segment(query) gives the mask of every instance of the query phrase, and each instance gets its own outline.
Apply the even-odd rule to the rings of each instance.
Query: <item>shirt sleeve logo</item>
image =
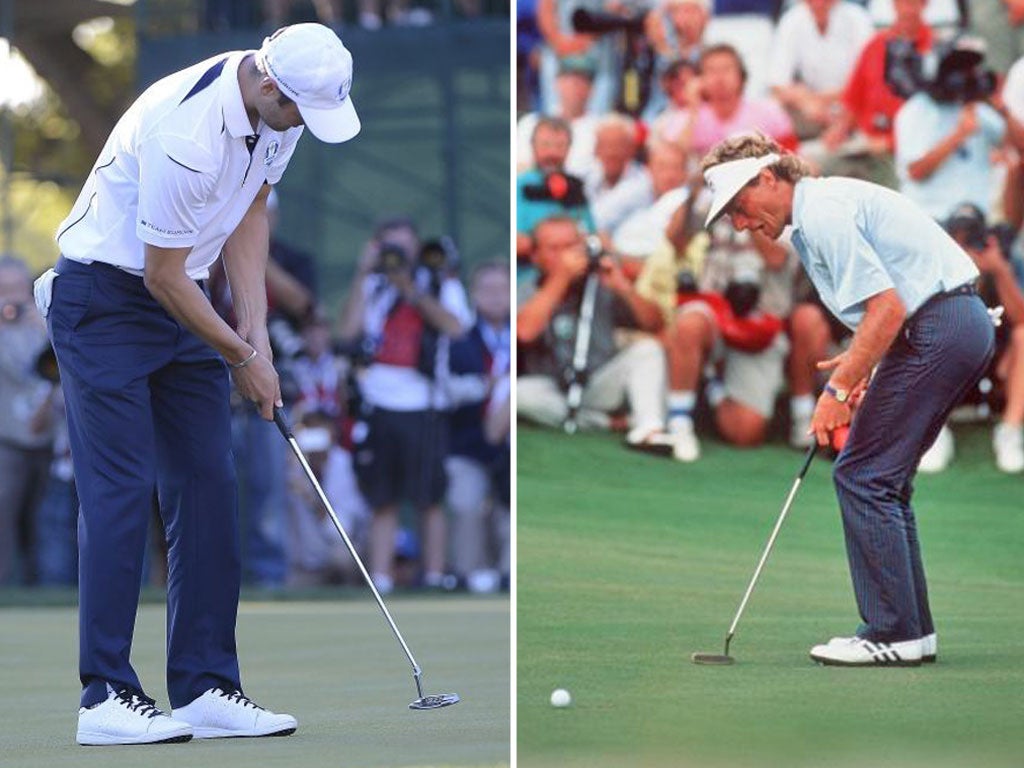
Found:
[[[269,167],[273,162],[279,149],[279,142],[276,140],[271,140],[267,146],[264,161],[264,165]]]

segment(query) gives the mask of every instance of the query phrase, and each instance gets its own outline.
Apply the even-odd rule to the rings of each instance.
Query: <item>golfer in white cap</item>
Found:
[[[265,40],[259,51],[227,52],[164,78],[147,89],[116,124],[72,210],[56,234],[62,257],[36,284],[36,301],[45,316],[60,367],[79,496],[81,706],[76,740],[87,745],[155,743],[219,737],[285,735],[296,730],[296,718],[262,709],[243,693],[234,639],[240,583],[240,558],[229,405],[230,379],[268,420],[281,399],[266,326],[265,268],[268,256],[267,196],[286,168],[305,124],[320,140],[335,143],[352,139],[361,127],[351,100],[352,58],[337,36],[321,24],[303,24],[285,28]],[[156,708],[129,661],[154,489],[158,492],[168,549],[167,687],[171,716]],[[222,253],[239,323],[231,328],[215,313],[200,283]]]
[[[811,657],[822,664],[852,666],[915,665],[935,659],[937,645],[911,499],[912,480],[921,456],[934,440],[951,410],[987,367],[994,350],[993,324],[973,286],[979,273],[969,257],[932,218],[905,197],[880,186],[848,178],[810,178],[808,166],[796,156],[784,153],[773,141],[759,134],[733,137],[717,145],[703,160],[704,175],[714,195],[707,223],[725,214],[737,230],[761,231],[776,239],[790,226],[793,245],[827,309],[855,332],[849,349],[818,367],[832,372],[814,411],[811,428],[821,446],[827,444],[832,431],[851,422],[851,402],[861,400],[845,446],[835,462],[833,475],[843,519],[850,570],[862,623],[852,636],[838,637],[811,649]]]

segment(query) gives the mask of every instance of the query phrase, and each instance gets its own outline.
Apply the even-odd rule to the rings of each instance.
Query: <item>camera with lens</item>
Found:
[[[602,35],[617,32],[623,32],[640,35],[644,34],[644,15],[635,16],[617,15],[619,14],[592,11],[582,8],[578,8],[572,14],[571,21],[574,31],[587,34]]]
[[[985,43],[978,38],[965,35],[960,35],[939,43],[925,55],[918,52],[913,42],[905,39],[892,39],[887,42],[884,79],[889,88],[897,95],[905,99],[922,90],[938,103],[966,103],[988,99],[996,91],[997,79],[994,71],[983,67],[985,55]]]
[[[995,237],[1003,258],[1010,259],[1017,234],[1013,227],[1005,223],[988,226],[984,214],[975,204],[963,203],[955,208],[944,224],[945,229],[962,247],[979,252],[987,247],[989,237]]]
[[[525,199],[533,201],[553,201],[558,203],[564,208],[580,207],[586,205],[587,201],[584,190],[583,180],[573,175],[557,171],[546,174],[540,183],[532,185],[524,185],[523,192]]]
[[[404,248],[397,244],[385,241],[380,244],[376,265],[374,270],[376,273],[385,275],[403,270],[409,266],[409,258]]]

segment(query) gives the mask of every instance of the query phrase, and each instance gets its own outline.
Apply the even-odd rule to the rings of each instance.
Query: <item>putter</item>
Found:
[[[700,653],[693,653],[691,657],[692,662],[696,664],[713,665],[726,665],[733,664],[735,660],[729,653],[729,647],[740,619],[774,545],[776,539],[804,477],[814,457],[818,443],[814,441],[808,449],[802,466],[795,480],[756,568],[725,638],[724,650],[722,654]]]
[[[576,327],[576,335],[571,366],[568,372],[567,414],[563,424],[564,431],[568,434],[575,434],[578,430],[577,418],[587,377],[587,366],[595,305],[600,280],[598,261],[603,251],[600,239],[596,236],[589,236],[586,240],[586,245],[588,260],[588,269]]]
[[[455,693],[424,695],[421,682],[422,672],[373,582],[356,550],[297,443],[287,418],[280,408],[274,407],[274,421],[294,453],[334,525],[344,542],[372,593],[382,613],[412,666],[418,698],[409,704],[409,709],[420,710],[430,710],[449,706],[459,702],[461,698]]]

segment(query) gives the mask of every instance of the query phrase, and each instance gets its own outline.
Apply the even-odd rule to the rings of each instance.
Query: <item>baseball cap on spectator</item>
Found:
[[[712,193],[712,202],[704,226],[709,227],[724,211],[727,205],[733,200],[743,187],[757,176],[760,170],[777,162],[781,157],[776,153],[770,153],[764,156],[743,158],[722,163],[708,168],[703,175]]]
[[[257,55],[266,73],[275,83],[283,94],[296,103],[305,124],[317,138],[327,143],[339,143],[349,140],[358,134],[361,126],[350,96],[353,71],[352,57],[336,34],[326,26],[314,23],[304,23],[284,27],[265,39]]]

